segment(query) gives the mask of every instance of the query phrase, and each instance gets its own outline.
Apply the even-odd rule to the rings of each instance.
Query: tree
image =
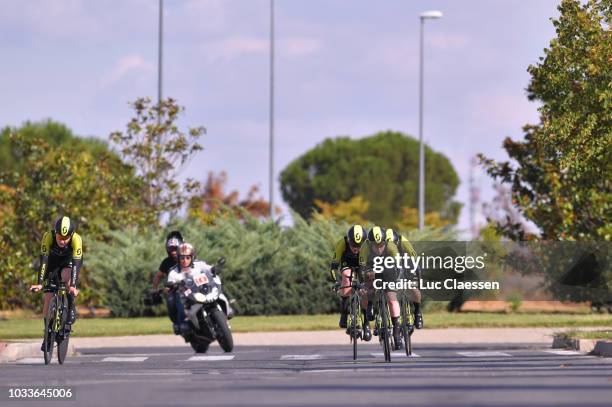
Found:
[[[402,212],[403,216],[401,220],[398,225],[399,228],[406,229],[414,229],[418,228],[418,209],[412,208],[404,207]],[[443,219],[438,212],[426,212],[424,222],[427,226],[435,228],[442,228],[451,224],[451,221],[447,219]]]
[[[319,215],[326,219],[332,219],[336,221],[342,221],[354,224],[363,224],[367,221],[363,218],[369,207],[369,202],[365,201],[361,196],[356,196],[347,201],[337,201],[336,203],[332,204],[316,199],[314,201],[316,206],[320,209]]]
[[[19,151],[12,147],[14,145],[9,138],[11,134],[18,133],[22,138],[33,139],[40,139],[52,147],[58,146],[77,145],[82,149],[86,149],[96,155],[107,151],[108,147],[106,141],[92,137],[78,137],[64,124],[49,119],[44,121],[34,122],[26,121],[21,127],[15,127],[7,126],[0,130],[0,172],[4,171],[9,172],[13,171],[18,172],[24,170],[24,164]]]
[[[369,221],[386,225],[394,225],[402,221],[402,207],[417,208],[418,176],[418,141],[399,133],[390,131],[378,133],[372,136],[356,140],[345,137],[327,139],[289,164],[281,173],[281,189],[284,200],[298,213],[304,217],[310,217],[315,209],[315,199],[333,204],[339,201],[348,201],[357,196],[363,197],[370,205],[364,217]],[[456,222],[461,204],[452,200],[459,182],[457,175],[450,162],[446,157],[426,147],[426,212],[439,212],[442,218]]]
[[[131,104],[135,111],[135,115],[129,122],[125,133],[117,131],[110,134],[110,139],[118,148],[124,160],[135,168],[137,173],[144,181],[147,187],[146,201],[148,205],[158,218],[165,213],[173,215],[186,203],[190,195],[199,188],[199,183],[192,179],[188,179],[182,184],[177,180],[177,176],[190,157],[202,149],[197,140],[206,132],[204,127],[189,128],[186,132],[180,131],[176,124],[179,114],[183,112],[184,108],[177,105],[176,101],[171,98],[163,100],[158,104],[153,104],[149,98],[139,98]]]
[[[189,201],[189,215],[199,219],[207,224],[212,223],[217,217],[222,215],[229,210],[239,217],[242,217],[244,210],[252,216],[260,219],[269,217],[270,203],[260,196],[256,196],[259,192],[259,186],[252,186],[248,192],[246,198],[240,199],[239,192],[234,190],[228,194],[225,190],[228,176],[224,170],[220,174],[216,174],[211,171],[208,175],[206,183],[200,187],[191,197]],[[280,208],[276,207],[275,212],[280,214]]]
[[[559,6],[560,17],[552,22],[557,32],[537,64],[528,67],[531,78],[527,91],[529,99],[541,102],[539,124],[524,126],[525,135],[522,141],[505,140],[503,145],[510,158],[516,162],[514,166],[509,162],[496,162],[481,155],[481,160],[493,178],[511,186],[513,202],[525,217],[537,225],[541,232],[537,238],[548,240],[612,240],[612,194],[610,181],[612,177],[612,62],[612,43],[609,29],[612,17],[612,3],[608,0],[590,0],[584,4],[577,0],[563,0]],[[524,229],[497,223],[507,236],[517,240],[524,239]]]
[[[503,236],[505,231],[511,230],[515,233],[521,234],[521,240],[534,240],[538,237],[533,233],[533,227],[522,215],[520,209],[513,203],[512,191],[510,187],[496,182],[493,187],[496,192],[491,202],[487,202],[482,205],[483,212],[487,220],[487,224],[483,229],[489,237],[494,231],[493,235]],[[493,231],[488,230],[493,228]]]
[[[0,307],[30,305],[34,297],[24,295],[25,287],[33,281],[35,273],[31,268],[31,260],[37,257],[42,234],[49,229],[54,219],[61,213],[76,219],[79,233],[83,236],[85,257],[89,246],[93,241],[105,239],[109,231],[131,226],[150,224],[152,220],[151,214],[143,203],[142,197],[146,186],[135,176],[133,168],[125,164],[113,152],[105,151],[94,154],[77,143],[53,146],[41,139],[25,136],[19,133],[13,133],[8,137],[10,149],[22,159],[22,170],[18,172],[3,172],[0,176],[0,184],[5,184],[0,190],[0,207],[3,211],[0,248],[11,248],[3,252],[11,255],[0,257],[0,273],[2,277],[3,294],[0,298]],[[87,260],[82,272],[83,286],[87,288]],[[11,189],[5,186],[14,185]]]

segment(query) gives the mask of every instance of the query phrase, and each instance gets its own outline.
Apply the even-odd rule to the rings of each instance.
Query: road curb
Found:
[[[553,339],[552,348],[570,349],[589,354],[607,357],[612,357],[612,341],[592,339],[583,339],[569,338],[565,336],[555,335]]]
[[[23,358],[42,357],[42,353],[40,349],[40,342],[7,342],[0,344],[0,363],[4,363],[13,362]],[[76,350],[75,345],[69,342],[68,355],[76,355]]]

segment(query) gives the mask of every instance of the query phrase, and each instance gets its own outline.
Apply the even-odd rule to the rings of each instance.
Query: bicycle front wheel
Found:
[[[410,331],[411,321],[410,317],[411,313],[410,304],[406,299],[402,299],[400,302],[401,318],[401,326],[404,342],[405,351],[407,356],[410,356],[412,352],[411,341],[411,335]]]
[[[359,315],[359,299],[358,295],[354,294],[351,297],[351,323],[350,327],[351,331],[351,337],[353,348],[353,360],[356,360],[357,356],[357,345],[359,334],[358,336],[359,325],[358,327]]]
[[[64,303],[62,307],[61,318],[61,332],[58,333],[58,362],[63,365],[67,353],[69,342],[69,330],[66,329],[66,322],[68,318],[68,309],[67,304],[64,298]]]
[[[386,298],[384,293],[381,293],[381,298],[379,310],[379,314],[381,319],[381,332],[380,333],[383,344],[383,349],[386,363],[391,361],[391,349],[389,329],[389,322],[387,304]]]
[[[43,344],[43,352],[45,365],[47,365],[51,362],[53,353],[53,349],[55,341],[55,329],[54,331],[55,319],[56,308],[55,297],[49,304],[47,315],[44,320],[45,328]]]

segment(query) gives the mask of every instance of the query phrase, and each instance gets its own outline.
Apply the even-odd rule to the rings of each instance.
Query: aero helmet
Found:
[[[391,228],[390,228],[386,230],[386,240],[387,242],[391,242],[398,243],[400,239],[400,235],[394,230]]]
[[[384,229],[378,226],[373,226],[370,230],[368,234],[368,241],[372,244],[380,245],[381,244],[385,242],[385,234]]]
[[[65,216],[61,216],[55,221],[54,226],[54,233],[62,237],[62,238],[66,238],[71,237],[74,233],[76,228],[76,224],[69,217]]]
[[[357,224],[352,226],[347,233],[347,238],[350,245],[354,247],[359,247],[363,244],[366,239],[366,231],[362,226]]]

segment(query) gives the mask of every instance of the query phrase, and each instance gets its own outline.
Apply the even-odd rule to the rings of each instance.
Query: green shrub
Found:
[[[523,300],[521,293],[517,292],[513,292],[515,293],[510,294],[507,299],[510,304],[510,305],[512,312],[517,312],[520,308],[522,304],[522,300]]]
[[[157,270],[165,252],[163,248],[163,237],[159,231],[151,229],[140,230],[133,228],[120,232],[112,232],[110,243],[99,242],[91,245],[88,258],[89,276],[92,290],[96,291],[101,299],[101,305],[109,308],[113,316],[122,317],[142,316],[148,312],[143,302],[144,295],[151,287],[153,276]],[[153,310],[154,314],[162,313],[163,307],[158,307]]]
[[[345,232],[349,225],[317,218],[308,222],[295,214],[293,227],[284,227],[270,221],[260,221],[244,212],[242,220],[232,216],[218,218],[213,225],[205,225],[196,220],[183,220],[165,230],[150,228],[143,231],[134,229],[113,233],[109,244],[93,244],[89,255],[90,277],[94,289],[100,292],[105,305],[117,316],[136,316],[145,314],[146,308],[143,303],[143,294],[150,288],[152,278],[165,254],[163,240],[169,229],[180,229],[183,235],[197,249],[197,257],[213,265],[222,255],[227,261],[221,275],[225,292],[236,300],[235,309],[239,315],[314,314],[337,312],[339,299],[331,290],[332,285],[328,280],[328,269],[334,244]],[[429,230],[422,233],[421,238],[432,240],[451,235]],[[155,310],[156,314],[164,311],[162,307]],[[411,234],[411,238],[418,238],[419,234]]]

